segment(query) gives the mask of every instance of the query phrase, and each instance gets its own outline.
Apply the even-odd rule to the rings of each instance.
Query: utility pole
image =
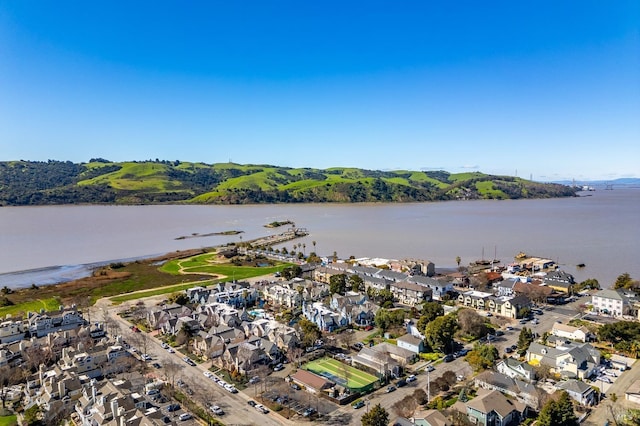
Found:
[[[429,405],[430,401],[430,372],[428,368],[427,370],[427,402]]]

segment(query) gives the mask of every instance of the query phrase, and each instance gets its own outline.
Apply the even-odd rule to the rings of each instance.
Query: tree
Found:
[[[579,424],[573,410],[573,402],[566,391],[562,391],[557,401],[552,399],[549,400],[543,407],[540,412],[537,423],[540,426],[553,426],[557,425],[570,426],[576,426]]]
[[[330,277],[330,281],[329,288],[330,292],[332,295],[336,293],[343,295],[345,294],[347,285],[346,282],[347,279],[345,274],[338,274]]]
[[[396,414],[401,417],[411,417],[416,409],[418,404],[415,398],[411,395],[406,396],[392,405],[391,409],[392,408]]]
[[[376,404],[369,412],[364,414],[361,421],[362,426],[387,426],[389,423],[389,415],[385,409],[379,404]]]
[[[419,405],[423,405],[427,403],[428,401],[427,395],[424,389],[420,388],[418,388],[414,391],[413,396],[414,398]]]
[[[432,301],[428,301],[423,303],[422,309],[421,313],[422,317],[427,317],[426,321],[428,322],[432,321],[436,318],[444,315],[444,311],[443,307],[440,303]]]
[[[455,262],[456,261],[458,267],[460,267],[461,260],[460,256],[456,256]]]
[[[445,315],[437,318],[429,323],[424,330],[425,340],[432,350],[444,352],[450,352],[454,349],[452,344],[454,335],[458,328],[457,320],[451,315]]]
[[[525,327],[523,327],[519,335],[517,346],[518,354],[522,355],[526,352],[530,345],[534,341],[534,336],[532,330]]]
[[[633,281],[629,273],[624,273],[617,277],[617,278],[614,284],[614,289],[618,289],[622,288],[626,289],[630,288],[631,285]]]
[[[489,329],[485,321],[486,319],[478,314],[475,310],[467,309],[462,309],[457,312],[458,323],[461,332],[465,335],[472,338],[478,338],[484,336],[488,333]]]
[[[348,283],[351,290],[355,292],[359,292],[364,290],[364,281],[359,275],[353,274],[349,277],[349,283]]]
[[[490,368],[494,366],[496,360],[499,359],[499,353],[496,347],[492,345],[481,345],[477,342],[473,350],[466,355],[465,359],[475,371],[478,371]]]
[[[316,340],[320,338],[321,334],[318,326],[314,323],[303,317],[298,323],[302,336],[302,343],[307,347],[313,346],[315,344]]]

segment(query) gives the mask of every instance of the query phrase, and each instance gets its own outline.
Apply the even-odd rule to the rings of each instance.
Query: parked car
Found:
[[[458,350],[458,355],[461,356],[465,356],[469,351],[469,350],[464,348],[459,351]]]
[[[511,326],[507,326],[506,329],[508,331],[512,331],[515,329]]]
[[[178,417],[180,421],[184,421],[192,419],[192,415],[189,413],[183,413]]]
[[[505,347],[505,350],[504,348],[505,353],[512,353],[513,351],[514,350],[510,347]]]
[[[408,376],[406,380],[406,382],[408,382],[409,383],[417,380],[417,377],[416,376],[412,374],[413,375]]]
[[[403,387],[407,385],[407,381],[405,379],[401,379],[397,381],[396,384],[397,387]]]
[[[251,400],[250,399],[247,403],[249,404],[247,405],[251,405],[249,406],[255,407],[257,403],[255,401]]]
[[[250,385],[251,384],[254,384],[259,382],[260,381],[260,377],[259,376],[255,376],[253,377],[249,380]]]
[[[162,342],[161,345],[162,348],[164,349],[168,349],[169,347],[169,346],[166,342]]]
[[[301,390],[301,388],[298,384],[294,383],[291,384],[291,388],[293,388],[295,390]]]
[[[450,354],[448,354],[444,357],[443,361],[446,362],[450,362],[454,360],[454,356]]]
[[[175,403],[173,404],[169,404],[166,408],[166,409],[168,412],[172,412],[180,410],[180,408],[181,408],[179,404],[175,404]]]
[[[352,406],[354,409],[358,409],[364,407],[365,405],[364,401],[360,400],[358,400],[352,404]]]
[[[280,371],[284,369],[284,365],[281,363],[277,364],[273,369],[275,371]]]
[[[158,363],[156,362],[152,364],[153,367],[157,369],[160,369],[161,367],[162,366]]]
[[[435,367],[433,365],[429,365],[426,367],[426,371],[431,372],[435,371]]]
[[[396,390],[396,387],[392,385],[389,385],[386,390],[387,394],[388,393],[392,392]]]
[[[219,415],[224,415],[224,411],[218,406],[216,405],[214,405],[210,407],[210,409],[214,414]]]
[[[149,354],[145,353],[146,354],[142,354],[142,359],[145,361],[150,361],[152,358]]]

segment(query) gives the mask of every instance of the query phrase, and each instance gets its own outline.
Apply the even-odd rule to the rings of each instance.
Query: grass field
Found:
[[[26,316],[27,312],[39,313],[42,308],[46,311],[54,311],[58,310],[61,303],[57,298],[51,298],[47,299],[42,299],[34,300],[0,308],[0,317],[4,318],[8,313],[15,317],[19,314]]]
[[[221,264],[215,262],[217,255],[216,253],[207,253],[188,258],[175,260],[166,263],[159,269],[163,272],[174,275],[189,274],[206,274],[212,276],[224,277],[239,280],[265,275],[281,271],[286,267],[291,265],[287,263],[282,263],[272,266],[257,267],[255,266],[237,266],[227,263]]]
[[[309,362],[302,367],[307,370],[324,377],[342,386],[346,386],[353,391],[365,392],[373,389],[373,385],[379,380],[376,377],[370,374],[333,359],[329,358],[324,358]]]

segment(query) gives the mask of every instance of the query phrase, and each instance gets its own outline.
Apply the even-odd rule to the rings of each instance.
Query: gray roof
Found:
[[[591,386],[579,380],[569,379],[556,385],[557,388],[579,394],[588,393],[589,390],[592,390]]]
[[[604,298],[625,301],[625,297],[622,292],[616,289],[605,289],[599,291],[592,296],[597,297],[595,296],[599,297]]]

